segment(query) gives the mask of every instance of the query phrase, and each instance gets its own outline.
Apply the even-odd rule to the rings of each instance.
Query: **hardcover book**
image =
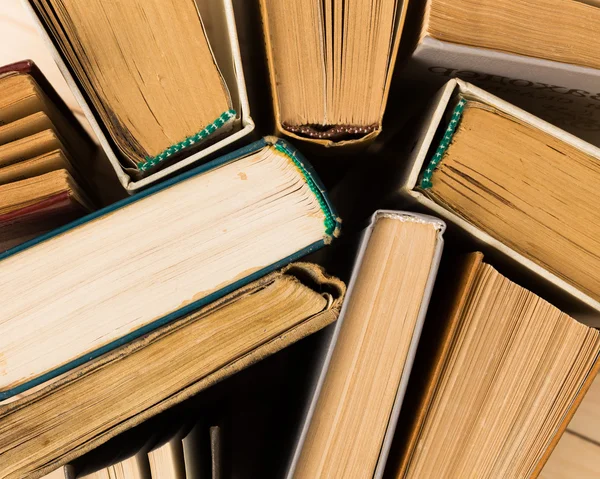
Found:
[[[401,195],[438,214],[467,235],[489,254],[529,277],[528,284],[544,292],[544,297],[553,298],[572,315],[596,318],[600,307],[600,287],[596,284],[598,251],[596,227],[600,222],[594,204],[599,172],[600,149],[468,83],[452,79],[438,94],[428,110],[406,167],[408,171],[400,187]]]
[[[318,0],[260,0],[277,134],[327,147],[365,146],[379,134],[403,27],[407,1],[383,0],[368,2],[353,0],[322,2]]]
[[[423,345],[428,350],[417,353],[420,360],[433,359],[431,367],[419,370],[424,387],[418,397],[416,411],[407,411],[411,423],[406,436],[400,437],[399,468],[390,471],[390,477],[405,478],[436,477],[471,477],[486,478],[509,477],[537,477],[600,368],[600,331],[577,321],[531,292],[511,281],[483,260],[483,254],[473,253],[466,259],[446,288],[448,301],[438,298],[439,311],[426,322],[427,328],[440,328],[440,339],[437,345]]]
[[[219,299],[91,362],[43,387],[0,407],[0,455],[2,463],[0,478],[38,477],[70,462],[114,437],[262,359],[319,330],[337,319],[345,291],[343,282],[325,274],[322,268],[308,263],[296,263],[242,286]]]
[[[31,60],[0,67],[0,253],[65,224],[95,209],[95,193],[92,183],[95,146],[67,107]]]
[[[339,233],[339,222],[316,176],[304,158],[286,142],[269,137],[175,178],[134,197],[122,201],[11,250],[0,256],[1,283],[12,292],[13,301],[3,303],[0,348],[4,354],[0,398],[7,399],[72,369],[158,327],[186,314],[279,267],[330,242]]]
[[[287,474],[287,478],[342,477],[349,478],[382,477],[427,309],[443,246],[444,223],[436,218],[407,212],[380,210],[375,213],[365,233],[358,252],[342,312],[321,359],[320,374],[297,441]]]
[[[167,8],[165,3],[158,1],[128,2],[127,6],[97,1],[85,3],[86,9],[79,8],[82,1],[24,0],[27,9],[31,11],[66,80],[83,110],[121,183],[129,193],[133,193],[209,156],[249,134],[255,128],[250,114],[231,0],[191,2],[180,0]],[[119,72],[105,76],[106,71]],[[181,35],[171,35],[176,30]]]
[[[406,88],[430,95],[451,78],[460,78],[484,89],[595,145],[600,146],[600,56],[595,46],[600,39],[600,6],[595,2],[554,0],[519,0],[515,1],[481,0],[428,0],[411,3],[409,21],[417,29],[405,46],[410,57],[402,72]]]

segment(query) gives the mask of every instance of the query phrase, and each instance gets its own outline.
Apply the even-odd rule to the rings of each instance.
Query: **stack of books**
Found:
[[[600,7],[593,2],[447,1],[261,0],[252,15],[235,14],[231,0],[24,0],[96,135],[90,139],[32,61],[0,67],[0,286],[7,296],[0,303],[0,478],[131,479],[261,477],[289,478],[526,478],[584,474],[556,466],[577,439],[595,438],[582,423],[593,422],[593,407],[584,406],[585,421],[571,420],[600,369],[600,200],[600,138],[592,80],[599,77],[600,57],[589,41],[600,38]],[[98,162],[113,168],[126,199],[104,206]],[[380,133],[399,130],[402,115],[384,113],[401,99],[414,115],[401,135]],[[266,135],[256,141],[248,98],[259,98],[257,130]],[[249,48],[265,57],[267,69],[241,54]],[[248,95],[243,69],[262,79]],[[335,201],[346,213],[343,238]],[[240,49],[237,32],[252,44]],[[263,394],[251,399],[249,382]],[[315,169],[295,145],[314,158]],[[600,457],[587,468],[600,472]]]

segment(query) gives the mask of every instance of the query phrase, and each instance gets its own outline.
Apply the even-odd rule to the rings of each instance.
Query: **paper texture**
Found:
[[[295,263],[282,270],[271,274],[237,290],[185,317],[105,355],[38,391],[26,397],[0,408],[0,419],[34,402],[43,401],[46,396],[58,394],[60,390],[81,381],[86,381],[87,377],[96,374],[107,375],[111,364],[126,361],[137,352],[147,349],[152,352],[153,344],[160,348],[160,339],[167,335],[174,334],[188,324],[200,320],[215,311],[225,309],[227,304],[237,300],[243,300],[243,295],[250,295],[284,275],[292,276],[313,290],[327,294],[329,301],[324,309],[315,315],[306,318],[280,335],[258,346],[246,354],[239,357],[233,357],[222,367],[166,397],[157,398],[154,405],[142,411],[137,411],[116,426],[94,431],[92,435],[87,435],[74,442],[69,442],[66,450],[57,450],[53,459],[41,466],[37,467],[31,477],[39,477],[95,448],[121,433],[192,396],[220,381],[311,334],[321,329],[337,319],[345,291],[345,286],[340,280],[326,275],[321,267],[306,263]],[[114,381],[118,382],[119,378],[115,376]]]
[[[457,297],[452,297],[451,302],[448,306],[448,314],[435,356],[430,369],[426,373],[426,380],[425,387],[419,399],[419,406],[413,418],[407,433],[407,440],[400,454],[401,460],[397,471],[393,471],[395,477],[403,477],[406,471],[414,450],[417,445],[424,422],[434,396],[436,386],[442,374],[445,361],[449,353],[450,343],[458,325],[458,321],[474,281],[476,273],[483,261],[484,257],[481,253],[472,253],[466,257],[464,263],[460,266],[456,284],[451,286],[452,292]],[[592,383],[600,366],[600,357],[593,368],[555,434],[551,443],[538,464],[536,466],[533,478],[538,476],[546,462]]]

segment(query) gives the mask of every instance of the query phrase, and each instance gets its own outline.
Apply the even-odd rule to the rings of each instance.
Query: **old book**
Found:
[[[411,368],[441,253],[444,224],[435,218],[405,212],[381,210],[376,213],[360,248],[349,288],[348,298],[336,327],[307,418],[288,474],[288,478],[342,477],[347,478],[381,477]]]
[[[0,455],[3,460],[0,478],[18,478],[31,474],[41,475],[73,460],[126,430],[203,390],[220,380],[328,325],[337,318],[345,289],[342,282],[325,274],[321,268],[310,264],[298,263],[244,286],[213,303],[104,356],[26,397],[0,407]]]
[[[41,110],[30,115],[28,115],[0,126],[0,145],[19,140],[48,129],[55,130],[55,128],[48,116]]]
[[[525,267],[535,276],[529,284],[540,283],[540,287],[553,288],[552,295],[572,296],[565,305],[575,297],[593,309],[600,310],[600,263],[597,225],[600,221],[600,216],[594,207],[596,190],[594,185],[600,178],[599,149],[470,84],[452,80],[438,95],[419,135],[408,166],[410,171],[403,187],[405,193],[458,226],[490,251],[500,254],[514,266]]]
[[[67,171],[59,170],[44,175],[44,188],[40,184],[34,185],[40,180],[35,178],[0,186],[0,197],[4,197],[5,208],[9,211],[0,215],[0,251],[4,251],[22,244],[79,218],[87,211],[85,205],[79,202],[78,198],[85,202],[82,193],[73,188],[73,183],[69,184],[69,177]],[[26,206],[15,205],[15,186],[18,190],[21,185],[26,190],[31,187],[37,199]],[[47,183],[45,179],[51,179]],[[46,189],[49,185],[51,189]]]
[[[257,142],[136,196],[106,208],[0,256],[1,275],[14,300],[0,307],[2,318],[0,346],[3,356],[0,397],[6,399],[42,383],[221,296],[249,281],[330,242],[338,233],[339,223],[316,176],[306,161],[287,143],[271,137]]]
[[[457,125],[449,145],[444,139],[421,180],[421,189],[426,195],[532,260],[544,268],[561,277],[596,300],[600,300],[600,229],[595,229],[600,223],[600,214],[595,207],[586,208],[586,204],[596,205],[595,186],[600,179],[600,168],[597,159],[564,142],[483,103],[460,97],[449,124]]]
[[[411,3],[408,23],[415,26],[411,41],[406,42],[407,48],[413,50],[403,75],[412,87],[418,85],[419,91],[429,95],[450,78],[457,77],[475,84],[600,147],[600,111],[599,107],[600,54],[595,46],[600,38],[600,5],[597,1],[543,0],[425,0]]]
[[[230,0],[204,1],[175,0],[168,3],[160,1],[130,1],[124,4],[76,0],[31,0],[26,2],[34,14],[50,47],[56,50],[57,62],[87,116],[122,184],[132,192],[238,139],[252,130],[234,19]],[[170,170],[163,174],[158,174],[161,168]],[[174,166],[180,161],[186,164]]]
[[[34,65],[30,61],[0,67],[0,253],[80,217],[94,209],[96,196],[92,184],[92,166],[95,147],[67,108]]]
[[[87,134],[66,105],[34,63],[28,60],[0,67],[0,145],[28,137],[46,130],[52,130],[64,144],[67,149],[78,159],[82,167],[87,169],[95,151],[95,146]]]
[[[493,267],[484,263],[482,254],[471,254],[457,283],[459,287],[452,303],[444,315],[444,332],[412,425],[407,443],[401,453],[401,464],[396,476],[400,478],[423,477],[536,477],[553,449],[600,367],[600,332],[577,321],[531,292],[506,278]]]
[[[368,2],[358,0],[325,2],[318,0],[260,0],[271,82],[277,132],[302,140],[326,146],[337,146],[367,142],[379,134],[408,2],[401,0],[380,0]]]
[[[186,436],[187,428],[179,431],[163,443],[158,445],[148,452],[148,460],[150,465],[151,479],[187,479],[186,466],[184,456],[183,438]]]

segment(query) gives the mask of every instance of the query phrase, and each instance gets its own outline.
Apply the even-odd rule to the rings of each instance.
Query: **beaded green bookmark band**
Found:
[[[316,197],[320,207],[325,216],[325,227],[327,235],[333,235],[337,227],[336,219],[334,218],[321,190],[316,183],[313,178],[308,172],[302,163],[297,158],[295,154],[283,144],[277,141],[273,146],[277,150],[292,160],[294,164],[302,174],[310,189]]]
[[[420,189],[427,189],[432,187],[432,176],[435,170],[443,158],[451,142],[456,129],[459,123],[465,106],[467,102],[465,99],[461,99],[456,106],[453,111],[451,119],[443,137],[438,147],[434,156],[423,173],[420,184]]]
[[[230,120],[236,116],[236,111],[231,109],[221,114],[218,118],[196,134],[188,137],[182,141],[169,147],[159,154],[153,157],[148,157],[143,161],[139,162],[137,166],[140,171],[147,171],[161,162],[167,159],[176,153],[197,143],[203,140],[223,126]]]

